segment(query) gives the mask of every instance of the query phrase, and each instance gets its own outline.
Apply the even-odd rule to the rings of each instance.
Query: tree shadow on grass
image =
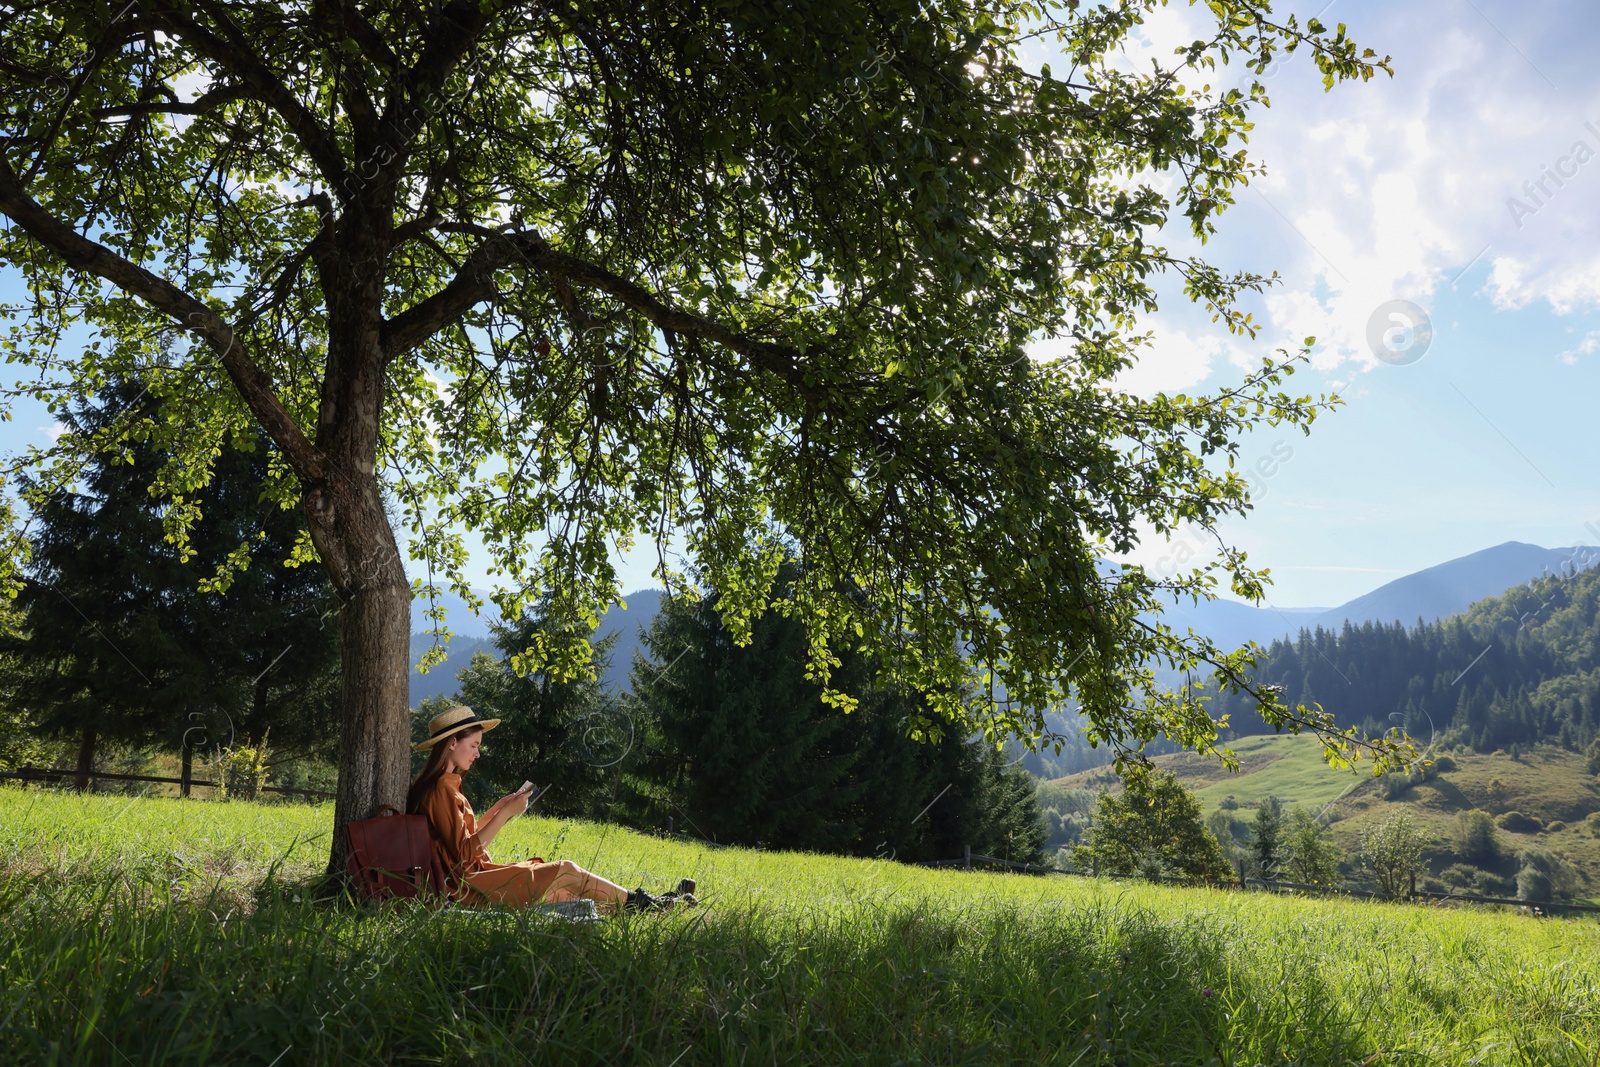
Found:
[[[0,1038],[48,1059],[51,1048],[80,1048],[85,1062],[345,1063],[439,1062],[782,1063],[939,1063],[1186,1064],[1347,1061],[1351,1023],[1309,957],[1279,973],[1245,965],[1202,919],[1158,915],[1127,903],[1010,905],[1000,900],[936,901],[862,900],[844,907],[750,906],[570,925],[526,910],[330,907],[293,892],[265,894],[255,909],[223,914],[182,898],[74,893],[36,895],[9,915],[15,938],[11,974],[40,976],[0,1031]]]

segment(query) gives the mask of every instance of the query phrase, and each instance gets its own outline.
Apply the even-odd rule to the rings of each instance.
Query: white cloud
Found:
[[[1248,150],[1269,172],[1238,196],[1239,203],[1222,221],[1207,254],[1225,267],[1283,272],[1283,283],[1261,299],[1270,346],[1293,345],[1308,334],[1318,337],[1317,367],[1377,365],[1366,341],[1367,319],[1390,299],[1412,300],[1425,308],[1470,265],[1490,270],[1486,291],[1500,308],[1516,308],[1539,302],[1561,315],[1600,305],[1600,83],[1585,71],[1571,28],[1594,20],[1585,3],[1565,0],[1531,13],[1492,3],[1458,8],[1416,4],[1382,5],[1371,0],[1343,5],[1340,15],[1356,41],[1393,56],[1396,75],[1322,90],[1320,75],[1301,54],[1273,66],[1267,81],[1274,107],[1258,113]],[[1191,35],[1152,20],[1153,54]],[[1508,210],[1508,199],[1539,196],[1533,214]],[[1248,80],[1248,73],[1236,67],[1218,79]],[[1561,79],[1563,91],[1554,90],[1546,73]]]
[[[1195,335],[1166,325],[1158,325],[1152,331],[1151,344],[1142,350],[1136,362],[1117,376],[1113,383],[1116,388],[1147,397],[1160,392],[1173,393],[1195,387],[1210,375],[1214,363],[1218,358],[1248,366],[1249,360],[1219,327],[1215,333]]]
[[[1580,342],[1573,347],[1561,353],[1558,358],[1564,363],[1570,365],[1576,364],[1581,356],[1594,354],[1600,347],[1600,330],[1590,330]]]

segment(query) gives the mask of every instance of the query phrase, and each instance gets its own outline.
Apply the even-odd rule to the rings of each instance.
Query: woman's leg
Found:
[[[550,865],[559,868],[545,892],[543,900],[547,902],[558,902],[576,899],[592,899],[599,905],[610,905],[618,909],[627,901],[628,891],[622,887],[587,871],[570,861],[560,861]]]

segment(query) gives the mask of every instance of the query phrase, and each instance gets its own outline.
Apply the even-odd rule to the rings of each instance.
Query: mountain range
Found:
[[[1600,550],[1582,547],[1548,548],[1510,541],[1393,580],[1371,592],[1335,608],[1275,608],[1222,600],[1172,607],[1162,614],[1164,621],[1180,631],[1188,627],[1228,648],[1253,640],[1264,646],[1277,638],[1293,636],[1302,629],[1340,630],[1346,622],[1359,626],[1363,622],[1415,624],[1437,621],[1465,611],[1470,604],[1546,574],[1570,574],[1600,562]],[[460,598],[446,592],[438,599],[456,636],[448,643],[448,659],[424,676],[413,667],[410,695],[413,705],[428,697],[453,693],[456,675],[478,650],[495,654],[487,621],[472,612]],[[603,683],[614,691],[624,689],[635,652],[641,650],[641,634],[657,613],[663,592],[646,588],[626,595],[626,607],[614,606],[601,617],[598,636],[617,635]],[[432,642],[423,613],[427,603],[418,600],[413,606],[412,661],[414,665]]]
[[[439,596],[439,604],[447,610],[446,620],[455,634],[446,646],[447,659],[424,675],[415,666],[435,641],[427,631],[428,623],[423,614],[427,602],[414,601],[412,621],[410,699],[413,706],[426,698],[454,694],[456,676],[479,650],[498,657],[500,653],[494,646],[488,621],[473,612],[459,596],[446,593]],[[615,604],[602,616],[596,634],[598,640],[615,634],[608,669],[600,676],[604,686],[614,691],[627,689],[629,672],[636,652],[642,652],[642,631],[647,628],[659,609],[663,591],[654,589],[642,589],[625,595],[625,606]],[[487,610],[489,618],[494,618],[495,609],[491,605]]]
[[[1302,629],[1339,631],[1346,622],[1358,626],[1365,622],[1412,625],[1437,621],[1463,612],[1473,603],[1547,574],[1571,574],[1600,562],[1600,550],[1582,547],[1548,548],[1512,541],[1442,563],[1391,581],[1373,591],[1334,608],[1273,608],[1221,600],[1170,608],[1163,613],[1162,620],[1177,629],[1190,628],[1224,646],[1236,647],[1252,639],[1263,646],[1278,638],[1293,636]]]

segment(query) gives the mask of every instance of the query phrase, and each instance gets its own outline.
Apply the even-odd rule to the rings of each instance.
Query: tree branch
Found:
[[[224,40],[171,7],[157,7],[149,14],[200,54],[224,67],[239,80],[241,88],[276,112],[287,124],[313,161],[327,184],[338,193],[344,190],[348,173],[343,155],[335,138],[249,47],[244,35],[217,6],[202,0],[197,6],[224,28],[230,40]]]
[[[229,85],[210,90],[191,102],[182,102],[174,98],[155,102],[103,107],[94,109],[89,113],[95,120],[111,117],[128,117],[153,113],[200,116],[223,104],[237,100],[248,98],[250,94],[240,86]]]
[[[426,30],[427,43],[416,63],[404,76],[401,92],[396,94],[381,119],[381,126],[385,131],[372,155],[391,178],[400,173],[402,163],[407,157],[406,146],[416,139],[420,124],[437,102],[436,95],[466,55],[469,48],[488,25],[491,5],[470,0],[450,0]]]
[[[537,234],[527,232],[492,236],[472,252],[454,278],[442,289],[383,324],[382,341],[387,359],[394,358],[422,344],[465,314],[473,306],[496,296],[493,273],[520,261],[559,282],[602,291],[645,317],[658,328],[718,344],[748,358],[753,364],[774,374],[808,398],[819,399],[825,390],[807,381],[803,354],[795,348],[742,335],[712,320],[666,303],[643,287],[597,265],[553,249]]]
[[[0,210],[32,238],[74,268],[97,275],[140,299],[207,341],[217,353],[237,392],[305,485],[327,478],[327,463],[277,398],[271,378],[248,354],[224,319],[207,305],[150,272],[84,236],[50,214],[23,189],[10,167],[0,160]]]

